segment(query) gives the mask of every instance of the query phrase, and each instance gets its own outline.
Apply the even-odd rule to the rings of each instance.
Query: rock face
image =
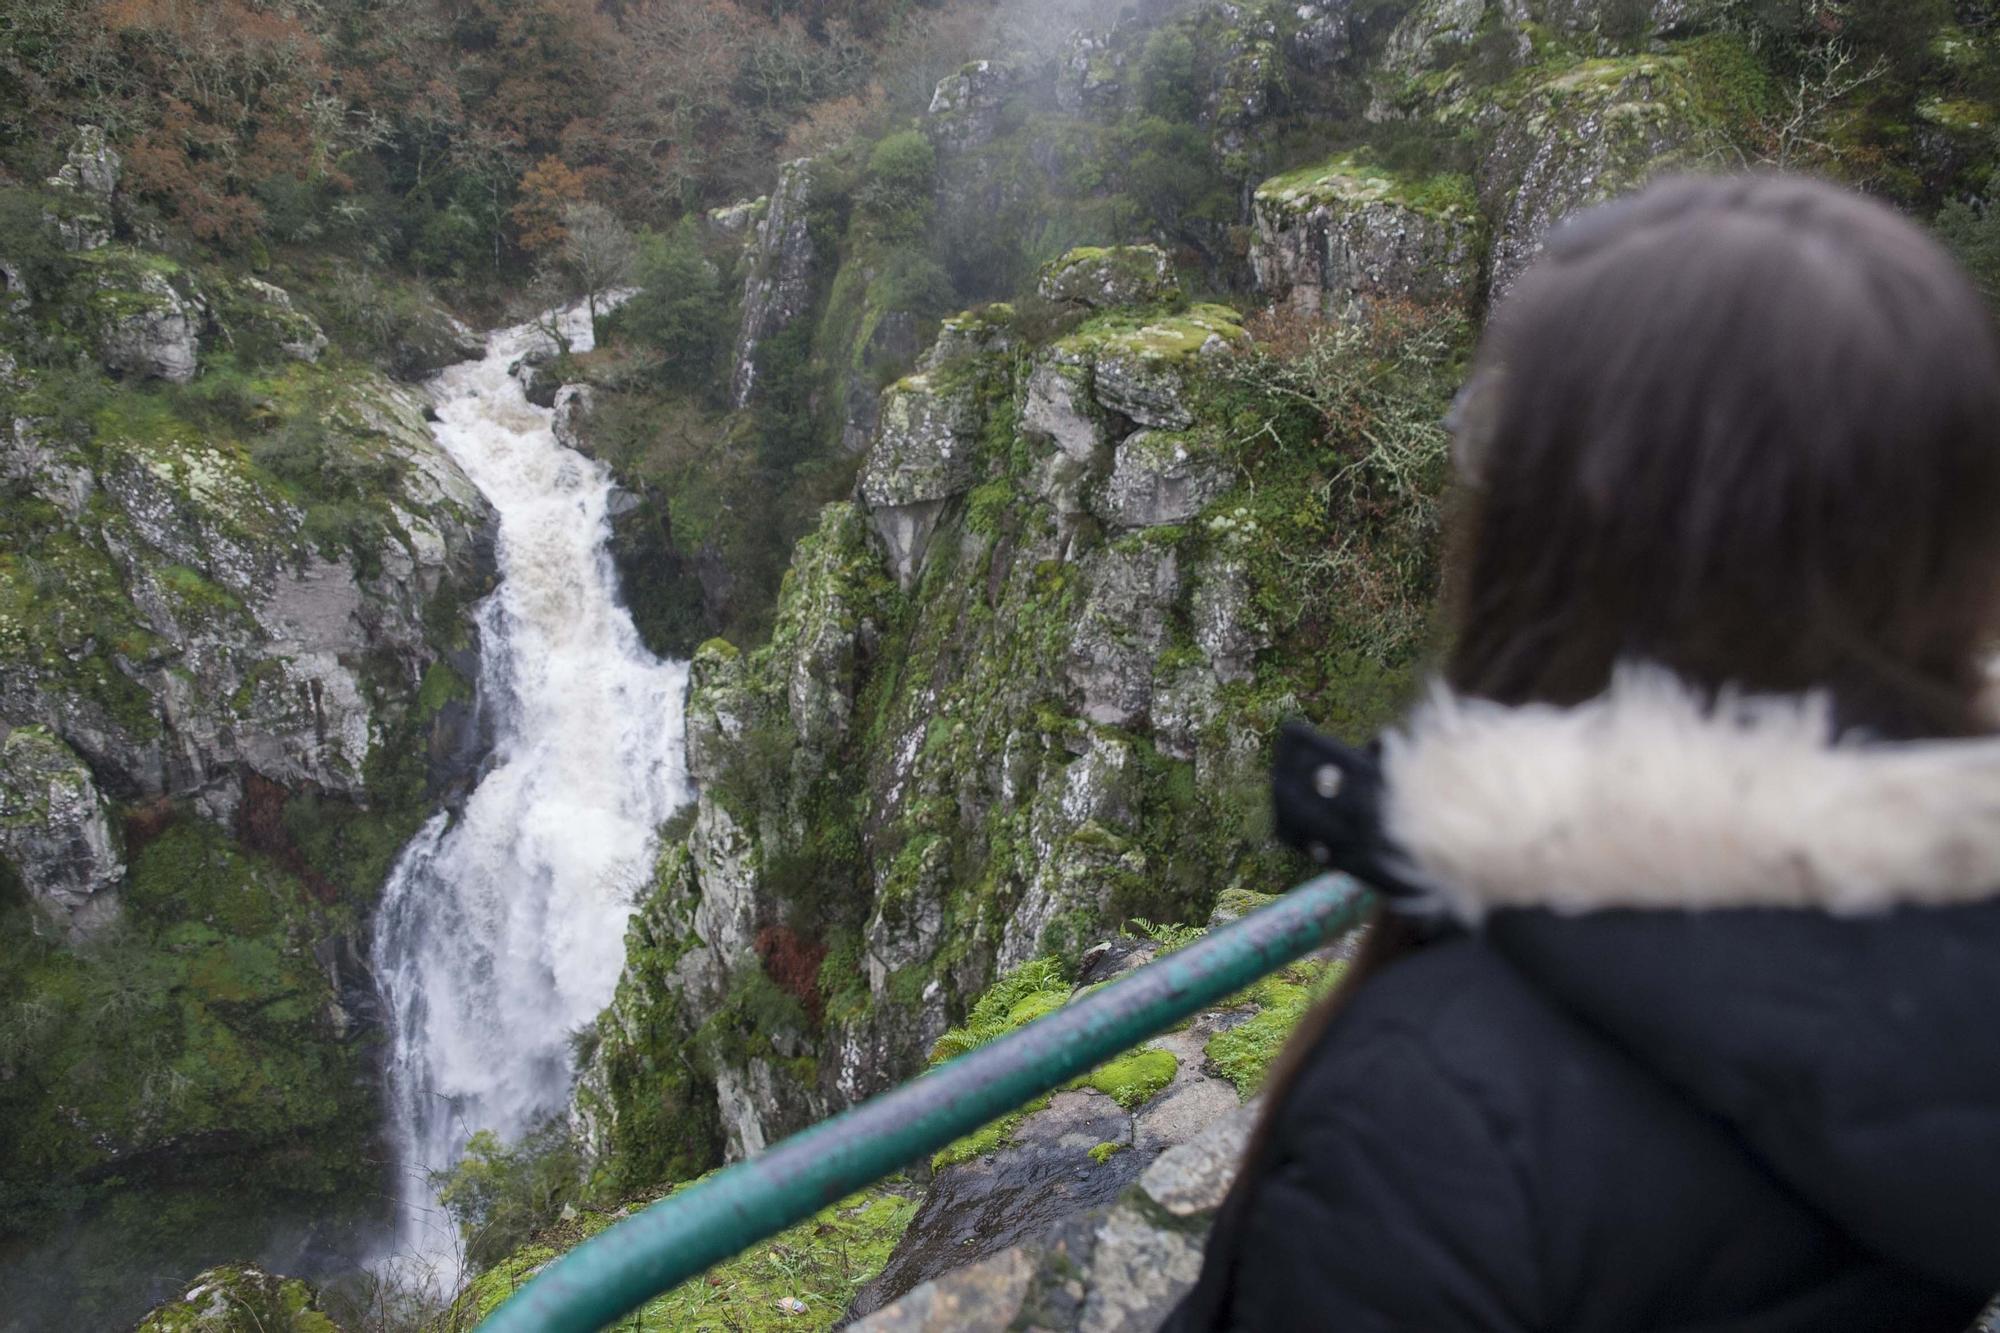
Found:
[[[784,330],[810,308],[816,274],[814,248],[808,228],[808,211],[812,200],[813,166],[808,158],[786,163],[779,170],[778,182],[762,218],[756,224],[754,245],[750,254],[731,379],[731,403],[736,408],[746,407],[755,391],[758,353],[763,344]]]
[[[1203,1240],[1232,1183],[1260,1107],[1238,1090],[1261,1081],[1263,1064],[1245,1065],[1243,1052],[1255,1046],[1254,1062],[1268,1062],[1306,1006],[1309,989],[1334,962],[1310,960],[1100,1068],[1089,1077],[943,1151],[914,1216],[878,1277],[859,1292],[850,1313],[865,1316],[851,1327],[871,1333],[935,1333],[1032,1328],[1071,1333],[1150,1333],[1192,1286],[1199,1274]],[[1162,947],[1154,941],[1122,938],[1102,942],[1084,953],[1079,982],[1100,982],[1155,961]],[[1210,925],[1234,918],[1238,904],[1226,898]],[[1351,940],[1328,953],[1344,957]],[[1032,1004],[1022,1019],[1047,1010]]]
[[[87,440],[78,437],[30,371],[16,382],[0,434],[0,475],[50,507],[39,533],[13,533],[44,572],[0,605],[0,724],[45,733],[81,760],[108,801],[185,800],[225,826],[237,814],[247,777],[352,800],[366,800],[369,759],[413,711],[420,684],[448,651],[433,623],[440,606],[463,605],[491,577],[490,509],[429,433],[422,396],[372,374],[349,370],[325,397],[271,403],[268,429],[310,413],[311,449],[334,452],[367,483],[368,499],[337,530],[278,483],[269,469],[294,467],[289,454],[261,454],[165,411],[114,414]],[[91,314],[105,364],[130,376],[183,381],[195,374],[201,329],[232,336],[240,354],[259,335],[279,359],[316,356],[318,333],[278,288],[215,280],[211,297],[168,260],[112,248],[82,257],[64,307]],[[273,393],[295,392],[278,371]]]
[[[1490,258],[1492,295],[1504,294],[1538,251],[1549,229],[1571,212],[1643,183],[1648,176],[1674,167],[1705,132],[1684,61],[1678,58],[1643,56],[1590,60],[1534,85],[1504,122],[1481,172],[1480,190],[1497,220]]]
[[[849,1326],[856,1333],[998,1333],[1025,1326],[1057,1333],[1152,1333],[1199,1278],[1203,1240],[1226,1194],[1256,1115],[1256,1105],[1235,1107],[1233,1091],[1224,1089],[1232,1106],[1192,1137],[1161,1152],[1114,1198],[1041,1227],[1037,1233],[916,1287],[894,1303]],[[908,1235],[917,1235],[925,1222],[921,1214]]]
[[[1232,478],[1215,440],[1207,434],[1140,430],[1127,437],[1116,449],[1113,468],[1092,508],[1104,522],[1118,528],[1146,528],[1183,522],[1194,517],[1229,488]]]
[[[978,479],[975,447],[979,423],[976,380],[921,373],[884,390],[877,437],[864,462],[856,492],[867,507],[895,577],[908,589],[945,503],[970,489]]]
[[[1205,369],[1246,337],[1230,310],[1197,305],[1176,315],[1114,307],[1025,356],[1003,307],[946,321],[920,372],[887,389],[853,504],[832,506],[795,553],[770,646],[749,658],[720,643],[696,654],[687,716],[689,768],[702,786],[691,829],[663,854],[656,889],[628,938],[628,965],[577,1097],[575,1123],[611,1172],[637,1180],[667,1157],[712,1144],[732,1156],[752,1151],[911,1072],[952,1013],[995,974],[1116,913],[1166,862],[1211,867],[1203,891],[1228,882],[1241,847],[1173,814],[1163,783],[1228,773],[1245,760],[1220,692],[1257,654],[1247,598],[1206,608],[1225,660],[1210,664],[1190,618],[1189,585],[1226,587],[1189,534],[1234,482],[1217,444],[1190,426]],[[1159,263],[1144,255],[1146,282],[1125,288],[1151,299],[1165,291]],[[1170,701],[1172,737],[1153,728]],[[1101,272],[1081,290],[1105,292]],[[1062,271],[1089,271],[1087,254]]]
[[[1126,59],[1123,52],[1115,48],[1109,34],[1081,31],[1072,34],[1059,58],[1055,95],[1058,106],[1072,115],[1098,112],[1116,108],[1124,91]]]
[[[594,408],[596,392],[592,386],[585,384],[568,384],[556,391],[550,404],[553,409],[552,431],[558,443],[564,447],[588,454],[588,420]]]
[[[122,165],[120,155],[110,147],[100,126],[88,125],[80,127],[76,146],[68,154],[64,165],[46,184],[60,192],[61,204],[47,216],[64,250],[88,252],[108,244],[113,236],[113,205]]]
[[[1349,157],[1267,181],[1256,190],[1253,203],[1255,230],[1251,258],[1260,290],[1302,313],[1330,318],[1352,317],[1383,300],[1465,305],[1477,289],[1480,225],[1468,185],[1452,179],[1413,183]]]
[[[484,350],[484,339],[449,312],[432,302],[422,302],[400,315],[388,349],[389,368],[398,378],[413,381],[422,380],[454,363],[480,357]]]
[[[29,895],[75,934],[85,934],[115,916],[118,887],[126,870],[108,807],[80,758],[44,727],[18,727],[0,741],[0,855],[17,870]]]
[[[198,294],[181,292],[161,272],[144,270],[102,275],[94,304],[98,312],[97,351],[106,367],[121,374],[185,384],[194,378],[198,363],[198,338],[206,313]]]

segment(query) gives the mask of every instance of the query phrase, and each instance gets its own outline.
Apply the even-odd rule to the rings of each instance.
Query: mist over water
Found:
[[[623,929],[653,865],[656,827],[689,796],[682,750],[686,665],[650,655],[617,597],[617,580],[606,548],[611,477],[602,465],[556,443],[550,411],[530,404],[508,368],[546,335],[530,324],[494,333],[483,359],[449,368],[435,380],[436,437],[498,511],[498,588],[478,610],[482,657],[481,703],[494,728],[492,764],[456,819],[438,815],[407,845],[389,879],[375,925],[373,958],[390,1017],[389,1099],[401,1194],[396,1231],[383,1261],[432,1273],[447,1286],[459,1274],[459,1237],[429,1183],[429,1172],[452,1166],[477,1129],[515,1138],[564,1106],[571,1087],[570,1035],[608,1004],[623,962]],[[575,350],[592,345],[588,316],[576,309],[559,316]]]

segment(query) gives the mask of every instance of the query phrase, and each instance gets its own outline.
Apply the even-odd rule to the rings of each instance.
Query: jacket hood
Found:
[[[2000,896],[2000,740],[1874,744],[1837,735],[1829,702],[1819,697],[1736,697],[1709,704],[1662,670],[1622,671],[1607,694],[1577,707],[1504,706],[1439,691],[1384,743],[1382,821],[1412,883],[1468,924],[1501,907],[1544,907],[1564,914],[1610,909],[1809,908],[1849,917],[1897,907],[1971,904]]]
[[[1838,734],[1827,702],[1814,698],[1726,698],[1710,703],[1659,670],[1628,670],[1604,696],[1577,707],[1508,707],[1437,693],[1382,743],[1377,811],[1394,871],[1426,904],[1476,928],[1544,994],[1718,1120],[1791,1189],[1872,1250],[1970,1291],[2000,1291],[2000,740],[1877,743]]]

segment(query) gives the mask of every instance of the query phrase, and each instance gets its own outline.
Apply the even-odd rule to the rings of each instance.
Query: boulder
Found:
[[[757,222],[768,205],[768,197],[760,197],[754,200],[747,200],[711,208],[704,215],[704,222],[712,234],[723,237],[746,238],[751,235]]]
[[[1044,299],[1100,309],[1161,304],[1180,294],[1171,260],[1163,250],[1151,244],[1113,247],[1079,247],[1043,267],[1037,289]]]
[[[315,320],[295,308],[289,293],[283,289],[252,277],[245,277],[238,284],[241,297],[229,312],[230,321],[248,332],[273,344],[287,357],[309,363],[316,362],[326,349],[328,340]]]
[[[556,391],[552,400],[553,413],[552,432],[559,445],[587,455],[591,454],[588,438],[588,424],[596,403],[596,390],[588,384],[566,384]]]
[[[1329,163],[1268,180],[1254,192],[1251,263],[1261,291],[1301,313],[1329,318],[1354,318],[1382,300],[1465,305],[1477,290],[1480,225],[1469,183],[1451,176],[1415,182],[1346,155]]]
[[[399,378],[413,381],[425,379],[448,366],[464,361],[480,359],[485,353],[485,339],[441,306],[431,301],[419,301],[401,313],[392,330],[387,351],[388,368]]]
[[[1245,1017],[1237,1012],[1202,1014],[1190,1027],[1147,1044],[1175,1056],[1176,1072],[1166,1087],[1132,1107],[1094,1090],[1061,1091],[1012,1127],[993,1151],[940,1170],[882,1274],[856,1297],[853,1333],[959,1333],[1028,1327],[1057,1333],[1152,1333],[1198,1278],[1203,1239],[1231,1185],[1259,1107],[1241,1103],[1235,1088],[1205,1071],[1201,1047],[1213,1034]]]
[[[924,371],[933,371],[975,358],[994,356],[1011,350],[1017,342],[1012,328],[1016,313],[1009,303],[994,303],[985,307],[944,318],[930,348],[919,357],[918,368]]]
[[[1178,314],[1145,321],[1121,314],[1094,321],[1057,345],[1057,351],[1089,359],[1091,396],[1099,407],[1139,426],[1167,430],[1185,430],[1194,423],[1194,412],[1186,397],[1187,377],[1201,359],[1221,354],[1246,338],[1234,310],[1205,303]]]
[[[1229,486],[1232,478],[1213,439],[1204,434],[1139,429],[1117,445],[1112,470],[1095,499],[1093,511],[1109,525],[1119,528],[1143,528],[1178,523],[1194,517]]]
[[[75,753],[44,726],[15,727],[0,743],[0,855],[11,865],[31,897],[74,935],[85,935],[116,918],[118,889],[125,872],[120,839],[89,769]]]

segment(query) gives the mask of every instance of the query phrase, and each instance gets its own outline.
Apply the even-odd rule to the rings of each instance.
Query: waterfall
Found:
[[[621,604],[607,546],[611,480],[606,467],[556,443],[550,411],[530,404],[508,368],[547,335],[533,323],[491,334],[484,359],[447,368],[433,383],[436,437],[498,512],[498,587],[476,613],[483,660],[480,699],[494,726],[493,762],[455,819],[439,814],[406,846],[388,880],[375,925],[373,957],[391,1023],[388,1081],[400,1193],[397,1231],[385,1262],[450,1287],[460,1274],[458,1237],[429,1183],[429,1172],[453,1165],[477,1129],[511,1140],[565,1106],[573,1078],[569,1036],[608,1004],[621,969],[625,924],[650,877],[657,825],[688,797],[682,746],[686,665],[648,654]],[[574,348],[589,349],[591,330],[582,310],[559,314]]]

